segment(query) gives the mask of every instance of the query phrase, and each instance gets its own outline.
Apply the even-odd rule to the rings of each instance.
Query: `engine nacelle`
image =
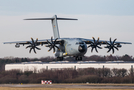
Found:
[[[123,46],[119,44],[116,46],[120,48]]]
[[[19,46],[21,45],[17,43],[15,46],[17,48],[21,47]]]

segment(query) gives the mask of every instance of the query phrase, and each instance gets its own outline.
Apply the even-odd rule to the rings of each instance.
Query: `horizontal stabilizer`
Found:
[[[77,20],[79,19],[67,18],[57,18],[57,20]]]
[[[29,19],[23,19],[26,20],[54,20],[55,18],[31,18]],[[56,18],[58,20],[77,20],[79,19],[67,18]]]
[[[30,19],[23,19],[26,20],[53,20],[55,18],[32,18]]]
[[[55,40],[57,38],[60,38],[58,26],[57,20],[77,20],[79,19],[69,18],[60,18],[56,16],[58,15],[55,15],[51,18],[35,18],[23,19],[26,20],[51,20],[52,24],[52,25],[54,36]]]

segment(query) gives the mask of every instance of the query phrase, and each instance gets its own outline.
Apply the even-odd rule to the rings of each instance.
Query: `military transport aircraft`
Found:
[[[60,38],[58,26],[57,20],[76,20],[78,19],[68,18],[60,18],[56,16],[58,15],[55,15],[51,18],[40,18],[24,19],[25,20],[51,20],[52,22],[52,26],[53,28],[54,40],[52,36],[51,39],[37,40],[39,39],[33,40],[33,38],[31,38],[31,41],[24,41],[8,42],[4,42],[4,44],[16,44],[15,47],[18,48],[21,46],[19,45],[29,45],[25,48],[30,48],[29,52],[30,54],[32,49],[36,54],[36,50],[34,49],[41,50],[41,49],[37,47],[37,46],[41,45],[42,47],[45,43],[47,48],[48,46],[49,48],[48,52],[49,50],[50,52],[53,48],[53,51],[58,60],[63,60],[63,57],[67,56],[71,56],[75,57],[76,60],[82,60],[82,58],[87,51],[87,48],[91,47],[91,52],[93,52],[94,48],[96,52],[98,52],[97,48],[102,49],[101,45],[107,45],[104,47],[108,49],[107,53],[108,51],[109,53],[112,49],[112,53],[114,53],[116,48],[116,50],[120,50],[118,48],[122,47],[121,43],[122,44],[133,44],[129,42],[119,42],[115,41],[118,39],[114,39],[112,42],[111,37],[109,41],[101,40],[100,41],[98,37],[97,41],[93,36],[92,39],[78,38]]]

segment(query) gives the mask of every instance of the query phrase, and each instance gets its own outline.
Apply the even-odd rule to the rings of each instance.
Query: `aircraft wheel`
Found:
[[[57,57],[57,60],[62,61],[63,59],[63,57]]]
[[[81,56],[77,56],[76,55],[75,60],[81,61],[82,59],[82,57]]]
[[[79,57],[79,60],[82,60],[82,57]]]

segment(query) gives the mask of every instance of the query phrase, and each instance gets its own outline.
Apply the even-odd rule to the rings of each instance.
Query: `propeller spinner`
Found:
[[[116,47],[118,46],[114,46],[119,44],[116,43],[114,42],[118,39],[114,39],[113,43],[111,40],[111,37],[110,39],[110,43],[107,42],[107,46],[104,48],[106,48],[110,49],[106,52],[110,52],[112,50],[113,55],[115,50],[114,51],[114,47],[116,50],[120,50]]]
[[[45,46],[51,48],[47,51],[51,51],[53,48],[53,53],[55,53],[55,46],[58,50],[59,48],[60,47],[56,46],[56,42],[58,38],[55,39],[55,41],[53,41],[53,37],[51,37],[51,42],[50,42],[47,40],[48,45]]]
[[[31,53],[32,48],[35,54],[36,52],[35,48],[39,50],[42,50],[36,46],[40,45],[36,42],[38,42],[38,37],[34,43],[33,37],[32,39],[31,37],[32,42],[27,42],[31,44],[32,45],[27,46],[26,49],[29,48],[30,48],[29,53]]]
[[[97,42],[93,36],[92,39],[93,37],[93,41],[88,47],[88,48],[91,47],[91,49],[92,47],[91,52],[93,52],[94,47],[97,53],[98,53],[98,52],[97,48],[102,49],[102,47],[99,47],[102,45],[99,43],[99,38],[98,38]],[[99,44],[100,46],[98,46]]]

